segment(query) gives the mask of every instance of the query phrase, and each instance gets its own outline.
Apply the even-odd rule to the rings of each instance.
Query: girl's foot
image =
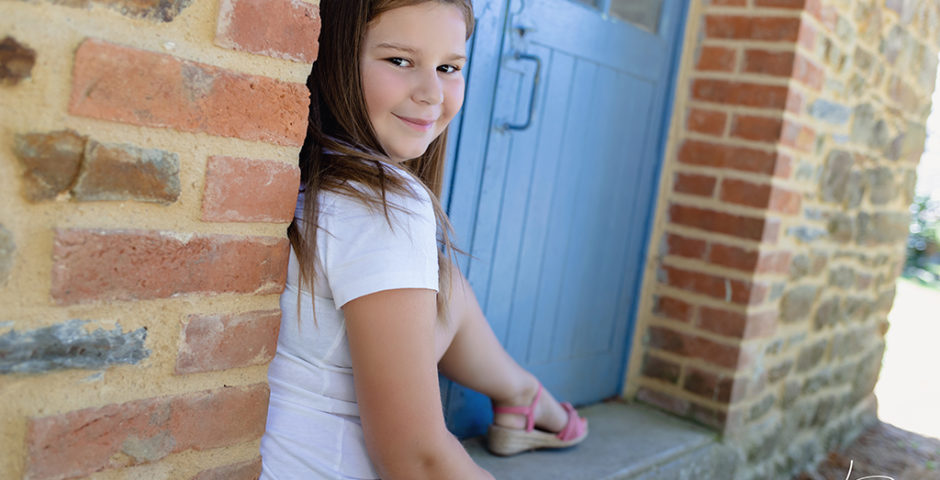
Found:
[[[491,452],[498,455],[513,455],[524,451],[545,448],[561,448],[573,446],[585,439],[588,432],[587,421],[579,417],[573,407],[569,403],[560,404],[536,382],[535,393],[526,404],[520,404],[520,398],[524,398],[532,390],[527,387],[516,398],[494,403],[494,423],[488,431],[488,446]],[[562,414],[562,420],[557,414],[559,410]]]

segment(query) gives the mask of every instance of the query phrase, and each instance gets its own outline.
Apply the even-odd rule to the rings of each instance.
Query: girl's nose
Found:
[[[421,72],[418,77],[413,94],[413,98],[416,102],[434,105],[442,103],[444,99],[444,94],[440,79],[436,70],[429,72]]]

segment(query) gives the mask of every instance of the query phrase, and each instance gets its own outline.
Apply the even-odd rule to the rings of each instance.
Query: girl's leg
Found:
[[[450,379],[490,397],[496,406],[512,406],[529,405],[537,392],[538,382],[534,376],[519,365],[502,347],[485,318],[469,284],[455,266],[450,280],[451,292],[449,301],[447,322],[441,322],[436,334],[435,345],[439,360],[439,370]],[[567,414],[549,392],[544,391],[535,410],[536,425],[546,431],[560,431],[566,424]],[[525,428],[525,417],[513,414],[496,414],[493,423],[510,428]]]

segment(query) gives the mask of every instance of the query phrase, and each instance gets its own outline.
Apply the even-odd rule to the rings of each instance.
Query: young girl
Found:
[[[319,56],[307,81],[311,96],[308,136],[300,155],[302,185],[294,221],[288,230],[292,248],[286,289],[281,298],[283,315],[277,351],[268,373],[271,391],[267,427],[261,445],[264,479],[356,478],[361,479],[442,479],[493,478],[476,464],[446,428],[439,393],[438,372],[491,397],[494,405],[494,423],[487,434],[491,451],[505,456],[531,449],[571,446],[587,437],[587,424],[569,404],[560,404],[500,347],[465,279],[450,260],[449,223],[436,198],[441,188],[447,125],[461,107],[464,91],[465,43],[474,25],[470,0],[320,0],[322,27]]]

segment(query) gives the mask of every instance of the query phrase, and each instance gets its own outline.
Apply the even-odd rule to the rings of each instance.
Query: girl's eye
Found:
[[[442,65],[438,67],[438,70],[444,73],[449,73],[447,74],[454,73],[460,71],[460,67],[455,65]]]
[[[393,57],[386,60],[393,64],[400,67],[407,67],[411,65],[410,61],[403,58],[397,57]]]

